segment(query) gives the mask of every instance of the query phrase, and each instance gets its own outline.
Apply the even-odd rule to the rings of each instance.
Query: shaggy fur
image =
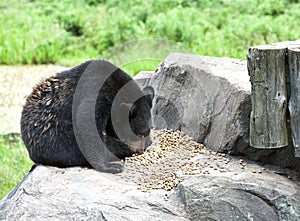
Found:
[[[41,164],[61,167],[76,166],[91,166],[88,159],[85,158],[79,148],[75,138],[72,122],[72,110],[73,98],[77,84],[82,74],[91,62],[97,62],[97,60],[92,61],[88,61],[78,66],[49,78],[42,81],[33,89],[32,93],[28,96],[22,112],[21,123],[21,128],[22,138],[28,150],[30,158],[37,164]],[[96,104],[95,112],[97,128],[99,134],[104,141],[109,150],[117,157],[121,159],[132,155],[134,153],[127,147],[129,146],[119,140],[112,125],[110,114],[113,100],[119,90],[128,82],[133,79],[120,69],[116,69],[116,71],[108,78],[99,92]],[[153,96],[148,95],[141,98],[134,103],[134,109],[130,111],[129,120],[132,131],[137,135],[147,137],[149,145],[150,119],[150,111]],[[113,169],[109,168],[109,162],[100,162],[100,167],[95,169],[107,172],[121,172],[119,166]],[[136,89],[138,93],[144,93],[136,84]],[[101,152],[105,155],[105,149]]]

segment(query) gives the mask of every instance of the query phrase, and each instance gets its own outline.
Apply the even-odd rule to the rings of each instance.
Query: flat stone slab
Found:
[[[273,173],[269,171],[262,174],[255,174],[251,172],[246,172],[237,174],[214,172],[208,175],[186,176],[184,181],[171,191],[159,190],[154,190],[150,192],[140,192],[135,184],[116,181],[115,175],[100,173],[91,169],[74,168],[62,169],[51,167],[37,166],[7,198],[0,202],[0,220],[133,220],[204,220],[208,219],[219,220],[268,220],[272,221],[279,220],[300,220],[300,187],[287,178]],[[167,195],[169,200],[164,200]]]
[[[0,220],[133,220],[231,220],[235,221],[246,220],[300,220],[300,197],[299,174],[294,171],[271,166],[261,166],[251,161],[212,151],[200,145],[185,136],[176,144],[168,137],[168,146],[155,144],[159,148],[128,159],[125,165],[125,172],[118,174],[110,174],[98,172],[92,169],[76,167],[64,169],[39,165],[32,170],[15,189],[0,202]],[[164,172],[172,175],[173,179],[164,176]],[[160,157],[153,157],[165,150]],[[179,181],[176,185],[172,184],[175,180]]]

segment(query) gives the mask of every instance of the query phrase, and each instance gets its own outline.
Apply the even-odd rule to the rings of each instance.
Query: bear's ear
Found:
[[[148,87],[143,88],[143,93],[144,93],[147,100],[150,105],[152,106],[152,101],[154,97],[155,92],[154,91],[153,87],[149,86],[146,86]]]
[[[121,103],[121,107],[124,108],[128,109],[129,110],[129,114],[130,118],[135,117],[137,113],[137,108],[135,104],[127,103]]]

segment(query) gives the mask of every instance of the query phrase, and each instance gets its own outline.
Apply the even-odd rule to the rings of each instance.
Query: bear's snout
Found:
[[[149,147],[152,143],[152,139],[151,141],[150,136],[141,136],[141,137],[138,141],[134,141],[128,142],[129,146],[129,149],[133,152],[138,154],[142,154],[148,146]]]

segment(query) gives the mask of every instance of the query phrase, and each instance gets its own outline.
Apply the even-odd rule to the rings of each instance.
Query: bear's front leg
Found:
[[[104,152],[101,154],[104,158],[99,161],[99,167],[94,169],[99,171],[111,173],[119,173],[123,171],[123,165],[122,167],[121,163],[115,162],[110,162],[113,161],[119,161],[119,160],[108,148],[108,144],[109,146],[108,140],[109,140],[105,133],[103,133],[100,135],[102,142],[103,140],[103,146],[99,149]]]

